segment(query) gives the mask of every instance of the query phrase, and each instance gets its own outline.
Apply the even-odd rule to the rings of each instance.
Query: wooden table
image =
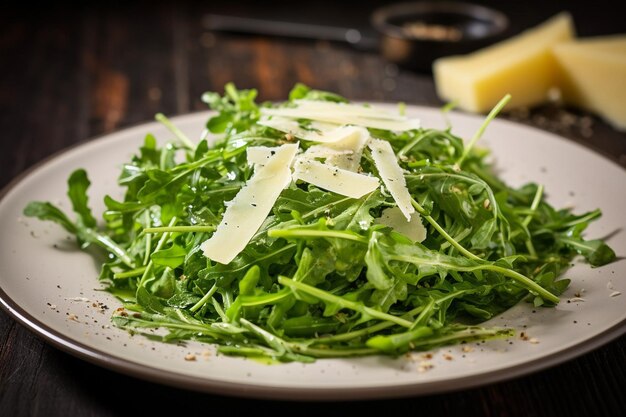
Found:
[[[412,72],[385,62],[376,53],[355,51],[346,46],[332,43],[208,33],[202,26],[202,15],[208,11],[262,17],[272,14],[287,19],[330,22],[349,15],[353,23],[363,25],[375,2],[365,2],[356,7],[345,5],[334,8],[323,2],[307,3],[281,2],[270,8],[246,4],[142,4],[101,6],[71,10],[17,8],[0,13],[0,186],[4,186],[35,163],[64,148],[92,137],[152,119],[156,111],[172,115],[205,109],[199,97],[206,90],[221,91],[225,82],[234,81],[239,87],[258,87],[261,100],[283,100],[295,81],[334,91],[355,100],[393,101],[440,106],[431,75]],[[518,379],[469,390],[439,395],[376,402],[299,404],[229,398],[185,391],[135,379],[83,362],[48,345],[0,311],[0,416],[73,416],[148,415],[170,408],[180,407],[180,415],[193,416],[228,412],[238,416],[249,406],[262,415],[276,412],[339,415],[356,412],[433,415],[543,416],[626,415],[626,336],[597,350],[556,367]],[[594,149],[626,167],[626,134],[617,132],[595,117],[547,105],[532,112],[508,116],[558,133]],[[593,9],[584,2],[568,4],[582,35],[613,33],[624,30],[622,16],[594,3]],[[561,9],[540,0],[509,3],[505,11],[514,17],[513,32],[543,20]],[[574,117],[572,126],[562,121]]]

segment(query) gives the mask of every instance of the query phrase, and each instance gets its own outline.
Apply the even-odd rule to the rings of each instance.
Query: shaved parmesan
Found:
[[[374,177],[360,174],[343,169],[335,167],[313,160],[306,158],[299,158],[295,164],[294,178],[299,179],[324,189],[330,191],[352,198],[358,198],[375,190],[379,185],[378,179]]]
[[[247,160],[248,164],[253,165],[263,166],[268,163],[270,159],[276,152],[277,148],[260,146],[256,146],[254,147],[248,147],[246,151],[247,151]]]
[[[336,150],[327,146],[321,145],[312,145],[304,154],[307,158],[311,159],[320,158],[331,159],[329,158],[339,157],[347,155],[352,155],[354,151],[348,150]]]
[[[261,109],[262,115],[291,119],[306,119],[319,122],[333,123],[339,125],[354,125],[386,130],[397,131],[402,131],[416,129],[420,129],[420,123],[418,119],[412,119],[405,116],[391,114],[386,110],[374,107],[367,107],[359,105],[318,101],[299,101],[297,107],[269,108],[265,108]]]
[[[377,139],[371,139],[368,145],[372,152],[372,157],[383,182],[407,220],[410,221],[411,215],[415,210],[411,203],[411,196],[407,188],[403,172],[397,161],[396,156],[389,142]]]
[[[398,207],[390,207],[382,211],[380,218],[375,219],[374,223],[384,225],[390,227],[395,231],[404,235],[414,242],[422,242],[426,237],[427,233],[426,229],[422,223],[420,214],[416,212],[411,214],[410,221],[408,221],[402,212]]]
[[[314,122],[310,125],[310,129],[303,128],[296,120],[280,117],[273,117],[270,119],[263,119],[257,122],[260,125],[272,128],[293,136],[299,139],[323,143],[330,143],[342,140],[347,136],[353,134],[352,128],[348,126],[340,126],[336,124],[328,123]]]
[[[339,141],[322,145],[315,145],[310,147],[304,154],[316,158],[324,158],[326,163],[333,166],[351,171],[358,171],[363,150],[369,138],[369,133],[366,128],[353,126],[352,133]]]
[[[276,152],[263,166],[258,166],[253,175],[226,208],[223,218],[212,237],[204,242],[201,246],[205,256],[214,261],[223,264],[228,264],[243,250],[265,220],[283,189],[288,186],[291,181],[291,164],[298,150],[298,144],[287,144],[276,148],[270,148]]]
[[[407,118],[399,114],[393,114],[386,110],[379,107],[375,107],[355,104],[342,103],[314,100],[296,100],[295,102],[298,108],[305,110],[341,113],[360,117],[380,119],[402,121]]]

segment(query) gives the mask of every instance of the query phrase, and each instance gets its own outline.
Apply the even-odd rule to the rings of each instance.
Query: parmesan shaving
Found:
[[[291,164],[298,150],[298,144],[287,144],[276,148],[270,148],[275,151],[264,166],[259,165],[250,179],[241,189],[226,209],[221,222],[210,239],[206,240],[201,246],[205,256],[214,261],[223,264],[228,264],[243,250],[266,219],[282,190],[291,183]],[[252,151],[258,155],[266,151]]]
[[[295,100],[297,108],[310,111],[316,111],[341,113],[361,117],[379,119],[401,121],[406,120],[406,117],[398,114],[393,114],[386,110],[379,107],[368,106],[355,104],[342,103],[314,100]]]
[[[257,146],[253,147],[248,147],[246,151],[247,151],[247,160],[248,164],[256,166],[264,166],[276,152],[276,148],[267,147],[261,146]]]
[[[352,134],[353,130],[348,126],[339,126],[338,124],[314,122],[307,128],[302,127],[296,120],[292,120],[288,118],[278,117],[273,117],[270,119],[263,119],[258,121],[258,124],[264,126],[272,128],[284,133],[289,134],[299,139],[323,143],[330,143],[342,140],[347,136]]]
[[[412,213],[410,221],[407,221],[399,207],[390,207],[382,211],[381,217],[375,220],[375,224],[381,224],[390,227],[395,231],[404,235],[414,242],[420,242],[424,241],[427,235],[426,229],[422,223],[420,214],[416,212]]]
[[[335,167],[313,160],[306,158],[299,158],[295,164],[294,178],[310,183],[326,190],[352,198],[358,198],[375,190],[379,185],[379,180],[375,177],[360,174],[343,169]]]
[[[319,145],[312,145],[305,153],[306,156],[310,156],[314,158],[324,158],[326,163],[336,167],[356,172],[359,168],[363,150],[369,139],[369,132],[364,127],[351,127],[352,132],[342,139],[336,142]]]
[[[339,125],[354,125],[386,130],[397,131],[404,131],[420,128],[420,123],[418,119],[410,118],[399,115],[394,115],[383,109],[372,107],[366,107],[358,105],[328,102],[299,101],[297,107],[269,108],[261,109],[261,114],[265,116],[271,116],[278,117],[282,119],[306,119],[319,122],[332,123]]]
[[[371,139],[368,144],[372,152],[372,157],[385,186],[391,194],[397,205],[404,215],[407,221],[411,221],[411,215],[415,210],[411,203],[411,196],[406,185],[406,181],[402,170],[397,161],[396,156],[389,142],[377,139]]]

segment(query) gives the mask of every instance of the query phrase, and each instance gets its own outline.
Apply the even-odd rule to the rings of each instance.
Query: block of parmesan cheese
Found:
[[[553,49],[560,72],[559,83],[563,99],[566,103],[578,106],[596,113],[620,130],[626,130],[626,34],[605,36],[584,39],[557,45]]]
[[[556,63],[551,50],[553,45],[573,39],[575,35],[571,16],[564,11],[545,22],[514,37],[467,55],[440,58],[433,63],[433,71],[438,95],[444,100],[456,102],[458,107],[468,111],[479,112],[488,112],[505,94],[511,94],[512,98],[506,109],[532,105],[546,101],[549,90],[555,86],[557,76]]]

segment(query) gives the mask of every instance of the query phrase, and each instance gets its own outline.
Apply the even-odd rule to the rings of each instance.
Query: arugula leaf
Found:
[[[155,265],[161,265],[166,266],[172,268],[176,268],[183,264],[185,260],[187,253],[186,249],[178,245],[174,245],[169,248],[153,252],[150,256]]]
[[[74,210],[82,223],[87,227],[94,228],[97,222],[88,206],[88,202],[87,189],[91,186],[85,170],[80,169],[73,172],[68,179],[68,194]]]
[[[61,225],[64,229],[70,233],[75,234],[77,233],[77,227],[60,209],[48,202],[31,202],[24,208],[23,214],[29,217],[35,217],[41,220],[52,221]]]
[[[609,263],[615,260],[616,256],[615,252],[604,242],[600,240],[590,240],[586,241],[580,238],[560,236],[558,240],[563,243],[572,248],[577,252],[584,256],[587,261],[594,267],[601,266]]]

